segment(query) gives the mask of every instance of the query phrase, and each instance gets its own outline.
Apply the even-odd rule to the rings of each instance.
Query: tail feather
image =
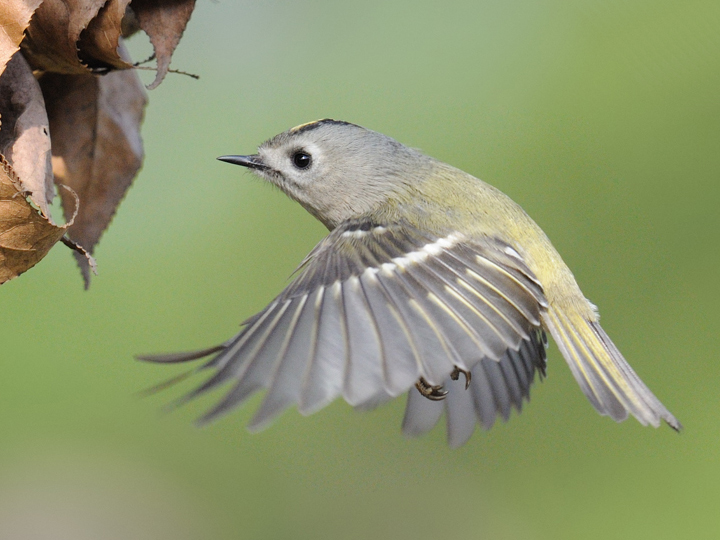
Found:
[[[639,378],[607,335],[597,322],[587,320],[579,314],[563,312],[552,307],[542,318],[559,347],[575,378],[592,404],[601,414],[610,416],[617,421],[623,421],[629,413],[636,417],[643,425],[659,426],[662,419],[674,429],[680,431],[681,425]]]

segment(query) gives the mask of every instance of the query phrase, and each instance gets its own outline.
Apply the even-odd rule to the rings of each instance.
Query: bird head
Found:
[[[385,135],[348,122],[324,119],[298,126],[279,134],[260,145],[257,154],[224,156],[217,159],[246,167],[257,175],[275,185],[306,208],[309,212],[331,229],[346,220],[370,215],[402,196],[409,186],[421,179],[427,172],[431,159]]]

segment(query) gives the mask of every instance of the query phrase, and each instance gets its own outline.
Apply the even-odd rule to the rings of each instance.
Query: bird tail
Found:
[[[596,409],[603,415],[608,415],[618,422],[626,419],[629,411],[642,424],[658,427],[661,419],[678,432],[682,427],[678,421],[655,396],[632,369],[597,321],[588,320],[579,313],[551,307],[543,316],[543,321],[552,335],[582,390]]]

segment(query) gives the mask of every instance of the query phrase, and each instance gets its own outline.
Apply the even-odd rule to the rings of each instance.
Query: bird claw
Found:
[[[421,395],[432,401],[440,401],[445,399],[448,393],[442,385],[438,385],[434,386],[429,384],[423,377],[419,377],[421,378],[416,382],[416,387]]]
[[[439,401],[444,400],[447,396],[449,390],[445,390],[443,385],[431,385],[422,377],[420,377],[415,386],[421,395],[432,401]],[[449,377],[453,380],[458,380],[461,373],[465,376],[465,391],[469,388],[471,377],[471,373],[455,366]]]
[[[449,377],[453,380],[458,380],[461,372],[465,377],[465,389],[466,391],[469,387],[471,379],[471,372],[462,369],[455,366],[453,371]]]

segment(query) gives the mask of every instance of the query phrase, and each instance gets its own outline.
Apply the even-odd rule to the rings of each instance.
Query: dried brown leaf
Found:
[[[80,199],[80,208],[74,224],[69,230],[69,237],[82,244],[91,254],[142,164],[143,152],[139,130],[147,100],[144,89],[134,70],[123,70],[110,73],[101,77],[90,75],[78,76],[46,74],[39,80],[46,100],[52,140],[53,168],[57,184],[67,185],[77,193]],[[87,287],[89,283],[89,268],[86,260],[78,255],[78,261]],[[61,192],[63,206],[66,216],[73,210],[74,204]]]
[[[33,16],[25,39],[22,44],[23,50],[31,66],[36,69],[68,74],[79,74],[88,73],[88,69],[80,60],[78,56],[77,44],[81,34],[96,16],[107,0],[44,0]]]
[[[2,0],[2,8],[0,8],[0,75],[4,70],[6,65],[10,59],[18,50],[26,29],[34,12],[43,0]]]
[[[78,44],[80,60],[94,71],[105,71],[115,69],[126,69],[131,68],[132,64],[124,60],[118,52],[123,18],[130,0],[108,0],[88,26],[81,34]]]
[[[147,33],[154,48],[157,61],[157,72],[155,80],[147,88],[152,90],[161,83],[168,71],[172,55],[181,38],[194,9],[195,0],[132,0],[131,6],[143,31]]]
[[[22,191],[21,183],[11,165],[0,154],[0,284],[20,275],[42,259],[56,242],[62,238],[66,229],[53,224],[43,215],[35,209],[25,197]]]
[[[2,114],[2,124],[0,128],[0,154],[4,155],[22,182],[22,191],[31,193],[32,200],[52,222],[48,207],[54,196],[54,188],[51,161],[48,119],[41,90],[30,68],[20,52],[17,52],[7,65],[6,69],[0,77],[0,114]]]

